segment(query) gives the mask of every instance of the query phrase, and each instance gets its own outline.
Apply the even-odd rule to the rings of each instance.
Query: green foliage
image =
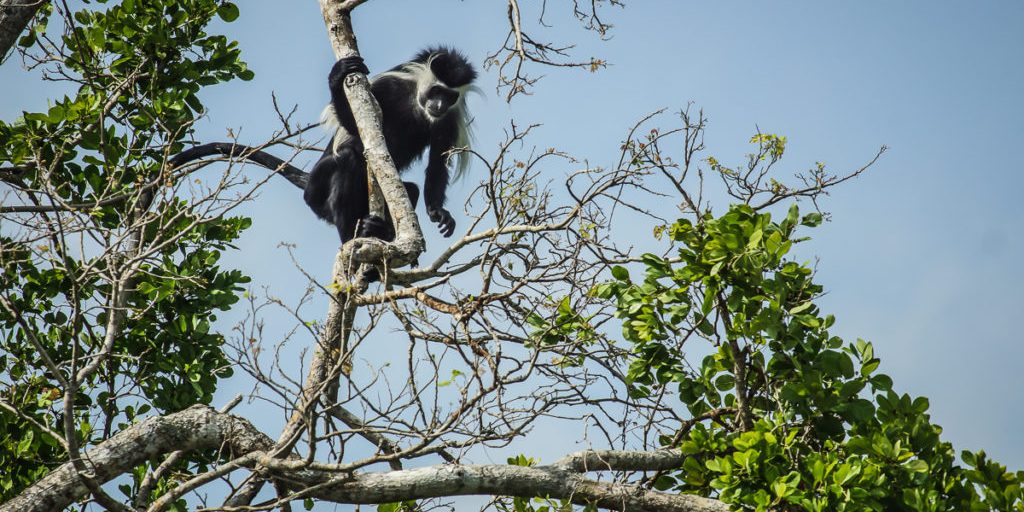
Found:
[[[184,200],[157,193],[141,194],[147,184],[172,187],[180,176],[169,173],[164,158],[180,150],[194,120],[205,111],[198,95],[202,87],[252,75],[240,58],[237,42],[204,31],[215,15],[228,22],[238,17],[237,6],[218,0],[125,0],[119,3],[89,2],[71,16],[53,72],[77,87],[72,94],[54,100],[45,112],[27,112],[12,122],[0,121],[0,162],[25,170],[10,180],[32,200],[43,204],[92,205],[67,208],[68,213],[31,217],[43,225],[57,218],[73,219],[76,233],[14,239],[9,231],[0,236],[0,293],[17,314],[0,307],[0,362],[12,384],[0,392],[0,398],[18,408],[18,415],[0,408],[0,501],[5,500],[65,460],[64,450],[37,423],[63,435],[63,414],[73,414],[80,442],[86,447],[149,414],[177,410],[210,401],[219,379],[232,373],[221,350],[225,337],[211,328],[217,314],[235,303],[247,276],[217,266],[221,253],[251,222],[244,218],[206,217]],[[74,411],[59,407],[64,391],[32,341],[33,337],[68,378],[72,358],[94,352],[106,342],[110,306],[126,245],[133,235],[153,251],[140,260],[132,278],[123,320],[106,363],[76,390]],[[54,24],[47,6],[31,33],[19,43],[42,52],[52,51],[39,36]],[[136,234],[125,227],[142,217],[148,227]]]
[[[503,512],[572,512],[576,511],[589,512],[596,512],[598,509],[594,506],[589,505],[581,508],[575,506],[568,500],[555,500],[548,498],[532,498],[512,497],[501,501],[496,502],[496,508]]]
[[[415,500],[408,500],[406,501],[381,504],[377,506],[377,512],[417,512],[422,510]],[[311,508],[307,508],[309,511]]]
[[[554,351],[570,353],[567,348],[571,346],[591,344],[597,335],[591,322],[591,318],[580,315],[570,303],[568,296],[551,304],[551,311],[547,318],[536,312],[527,313],[526,320],[531,329],[530,341],[527,348],[536,348]],[[565,356],[557,360],[561,365],[578,365],[583,362],[579,354]]]
[[[665,387],[673,388],[693,418],[726,415],[735,421],[696,423],[676,446],[689,456],[682,468],[657,480],[658,489],[715,496],[740,509],[830,511],[911,511],[1024,510],[1021,482],[1024,472],[1011,473],[977,453],[963,452],[960,466],[951,445],[940,440],[941,428],[929,422],[928,401],[895,392],[891,378],[877,372],[880,362],[871,343],[860,340],[849,344],[828,332],[835,319],[822,313],[813,301],[822,291],[810,267],[787,259],[799,226],[814,227],[822,222],[818,213],[801,216],[795,204],[781,221],[741,204],[718,218],[706,213],[694,222],[682,218],[666,230],[679,247],[674,261],[649,254],[643,257],[644,281],[634,283],[625,267],[614,268],[611,281],[595,287],[594,294],[616,301],[624,337],[634,348],[628,376],[634,396],[643,396]],[[696,366],[687,362],[687,350],[703,339],[711,351]],[[785,139],[769,138],[756,141],[781,153]],[[751,421],[746,429],[741,417],[741,393]]]
[[[56,419],[48,410],[54,399],[59,399],[60,393],[43,378],[33,378],[11,390],[11,398],[3,397],[10,403],[21,411],[25,418],[15,416],[0,408],[0,467],[5,468],[0,474],[0,501],[12,494],[29,483],[39,479],[51,470],[60,459],[64,452],[57,440],[36,425],[55,425]],[[13,356],[3,353],[0,357],[0,368],[13,368]]]

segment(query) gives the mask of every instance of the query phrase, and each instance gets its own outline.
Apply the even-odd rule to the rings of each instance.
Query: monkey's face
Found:
[[[421,106],[428,115],[432,118],[440,118],[445,116],[458,101],[460,95],[459,91],[450,88],[439,83],[435,83],[429,87],[425,94],[421,95],[420,100]]]
[[[436,120],[449,114],[458,104],[462,93],[469,88],[476,75],[475,70],[460,54],[445,50],[431,54],[419,74],[417,85],[418,92],[417,97],[420,106],[430,118]]]

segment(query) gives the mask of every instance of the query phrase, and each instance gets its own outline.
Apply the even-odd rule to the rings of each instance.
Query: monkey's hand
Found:
[[[435,208],[427,208],[427,212],[429,219],[433,222],[438,224],[439,230],[444,237],[449,237],[454,233],[455,225],[455,221],[449,212],[445,209],[441,207]]]
[[[334,65],[329,75],[329,80],[330,84],[342,84],[346,76],[357,71],[364,74],[370,74],[362,58],[358,56],[353,56],[340,59]]]

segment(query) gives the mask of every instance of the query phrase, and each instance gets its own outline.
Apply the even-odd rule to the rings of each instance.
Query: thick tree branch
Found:
[[[425,248],[422,231],[389,152],[382,131],[380,109],[370,91],[368,78],[360,72],[347,77],[344,87],[363,146],[368,169],[387,201],[396,230],[396,239],[390,243],[369,239],[356,239],[345,246],[336,258],[333,275],[336,283],[349,283],[351,276],[360,276],[356,268],[360,262],[378,261],[387,256],[392,266],[401,266],[415,261]],[[312,419],[318,402],[333,403],[337,387],[336,381],[350,364],[347,343],[357,305],[352,299],[354,291],[367,285],[359,278],[354,285],[340,286],[330,305],[320,342],[303,386],[300,403],[284,428],[273,453],[280,455],[288,454]],[[320,0],[320,5],[335,55],[338,59],[359,55],[349,13],[362,1]],[[227,504],[242,505],[250,503],[262,485],[260,481],[251,479]],[[382,214],[383,207],[375,202],[371,193],[371,213]]]
[[[339,503],[370,504],[461,495],[479,495],[516,496],[528,498],[541,496],[553,499],[567,499],[578,505],[594,504],[602,509],[635,512],[727,512],[730,508],[720,501],[691,495],[677,495],[641,489],[637,486],[600,482],[583,478],[578,474],[552,466],[528,467],[505,465],[442,465],[409,470],[355,475],[348,479],[342,477],[310,494],[323,500]]]
[[[274,443],[244,419],[217,412],[210,407],[194,406],[181,412],[151,418],[121,432],[88,452],[82,459],[95,482],[104,483],[120,475],[130,473],[133,468],[146,461],[171,452],[214,449],[223,447],[228,457],[271,448]],[[88,494],[88,490],[72,463],[65,463],[11,500],[0,506],[0,512],[50,512],[64,509]]]
[[[316,409],[320,403],[333,404],[337,402],[338,379],[347,372],[350,364],[347,342],[351,332],[356,309],[353,293],[346,289],[339,289],[332,298],[317,348],[303,385],[299,403],[280,434],[272,452],[273,456],[286,457],[298,442],[303,431],[318,417]],[[264,481],[254,475],[225,504],[231,506],[242,506],[250,504],[262,487]],[[342,276],[351,275],[347,268],[350,262],[345,250],[337,254],[332,273],[337,283]]]
[[[568,499],[577,504],[594,504],[608,510],[688,512],[727,511],[729,507],[716,500],[689,495],[676,495],[642,489],[634,485],[607,483],[582,478],[581,473],[611,470],[651,471],[676,467],[685,459],[678,451],[651,452],[595,451],[573,454],[551,465],[534,467],[503,465],[440,465],[408,470],[377,473],[345,474],[307,469],[272,469],[268,472],[294,494],[289,499],[307,496],[338,503],[369,504],[461,495],[505,495],[525,497],[544,496],[555,499]],[[246,420],[202,406],[194,406],[181,412],[148,419],[119,433],[87,453],[83,459],[95,482],[105,483],[146,461],[174,452],[218,449],[222,450],[222,460],[230,460],[223,472],[242,465],[254,465],[258,461],[274,466],[268,452],[275,443]],[[64,509],[89,493],[72,464],[66,463],[10,501],[0,506],[0,512],[46,512]]]
[[[686,457],[679,450],[667,450],[653,451],[597,450],[582,451],[570,454],[556,462],[552,466],[576,472],[605,471],[657,471],[673,469],[681,467]]]
[[[0,0],[0,63],[3,63],[18,37],[25,29],[38,10],[49,2],[45,0]]]

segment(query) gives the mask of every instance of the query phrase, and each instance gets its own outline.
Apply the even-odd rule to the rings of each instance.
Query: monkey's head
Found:
[[[458,105],[463,95],[471,86],[477,75],[475,70],[466,57],[454,49],[441,47],[424,50],[413,60],[424,63],[423,73],[418,82],[418,102],[425,112],[432,118],[436,119],[444,117],[451,111],[453,106]]]

